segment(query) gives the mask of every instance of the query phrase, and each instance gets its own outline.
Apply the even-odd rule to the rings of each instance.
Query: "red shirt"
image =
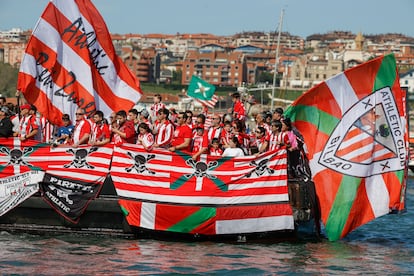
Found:
[[[283,146],[285,146],[289,144],[289,139],[285,132],[279,132],[278,134],[272,133],[269,136],[269,151],[271,151],[279,149]]]
[[[208,136],[206,132],[204,132],[203,135],[199,135],[196,133],[193,137],[193,138],[192,154],[194,154],[198,152],[203,148],[208,148],[209,143],[208,142]]]
[[[82,137],[86,134],[90,134],[91,132],[91,126],[89,122],[87,120],[83,119],[83,120],[76,122],[76,123],[73,134],[73,143],[76,144],[79,142]],[[88,140],[86,140],[83,144],[89,143],[88,142]]]
[[[236,119],[240,120],[244,120],[245,118],[245,109],[243,103],[239,100],[237,100],[234,104],[233,112]]]
[[[210,142],[211,142],[213,138],[217,138],[220,139],[221,135],[222,129],[219,125],[218,127],[211,127],[208,132],[208,137]]]
[[[112,140],[117,145],[119,145],[123,143],[134,143],[135,139],[135,131],[134,122],[132,121],[126,120],[119,129],[122,132],[126,134],[126,138],[123,138],[117,134],[114,134]]]
[[[156,141],[156,145],[157,143],[159,147],[165,148],[169,147],[170,144],[173,138],[173,134],[174,130],[173,125],[168,119],[164,123],[156,122],[155,129],[157,130]]]
[[[213,156],[222,156],[223,152],[224,151],[220,148],[218,148],[210,147],[209,154]]]
[[[192,132],[188,125],[186,124],[178,126],[177,127],[173,134],[172,144],[170,145],[175,147],[183,143],[184,143],[185,138],[189,138],[191,141],[192,136]],[[187,148],[180,149],[183,150],[190,151],[190,148],[191,144],[190,142]]]
[[[37,123],[36,124],[36,119],[33,115],[29,115],[24,117],[20,120],[20,130],[19,137],[25,136],[25,137],[31,133],[34,129],[38,129],[39,127]],[[28,139],[35,139],[35,136],[33,136]]]
[[[99,125],[97,125],[96,122],[93,126],[92,130],[91,139],[90,139],[92,142],[101,141],[105,139],[110,138],[110,134],[109,125],[104,123],[102,123]]]

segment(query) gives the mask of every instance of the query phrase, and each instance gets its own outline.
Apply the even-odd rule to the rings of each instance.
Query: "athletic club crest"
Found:
[[[349,109],[345,113],[340,121],[330,136],[319,158],[319,164],[343,174],[358,177],[365,177],[403,169],[406,161],[406,151],[404,139],[405,133],[404,123],[401,119],[392,91],[389,87],[385,87],[371,94],[357,102]]]

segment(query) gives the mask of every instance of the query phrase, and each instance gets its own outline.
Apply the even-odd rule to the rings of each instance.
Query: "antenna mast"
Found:
[[[282,8],[278,27],[278,32],[277,43],[275,59],[275,66],[273,78],[272,92],[271,105],[271,110],[275,109],[274,108],[274,98],[276,83],[277,70],[279,61],[279,51],[280,41],[281,31],[283,23],[283,19],[284,11]]]

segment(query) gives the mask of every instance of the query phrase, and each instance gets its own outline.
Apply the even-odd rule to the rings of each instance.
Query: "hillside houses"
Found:
[[[391,53],[395,54],[400,72],[404,73],[414,68],[414,38],[396,34],[366,35],[340,31],[335,31],[324,34],[316,34],[303,38],[286,33],[282,33],[280,41],[279,61],[275,60],[277,33],[245,32],[229,36],[218,36],[211,34],[112,34],[112,39],[117,53],[134,74],[139,78],[141,82],[160,83],[173,81],[174,73],[181,79],[174,79],[182,84],[187,84],[194,73],[211,83],[220,86],[256,85],[262,80],[264,74],[273,75],[276,71],[278,85],[288,88],[305,89],[330,77],[344,70],[357,65],[371,58],[385,54]],[[8,63],[19,67],[30,32],[15,29],[7,32],[0,32],[0,62]]]

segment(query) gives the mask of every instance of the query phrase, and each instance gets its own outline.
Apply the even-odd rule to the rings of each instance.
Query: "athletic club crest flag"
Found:
[[[399,85],[399,80],[394,55],[387,55],[369,61],[331,78],[308,91],[294,102],[285,115],[291,118],[296,128],[303,134],[308,150],[311,169],[321,209],[321,213],[327,236],[331,240],[337,240],[358,227],[377,217],[404,209],[404,195],[406,186],[407,140],[408,142],[405,95]]]

